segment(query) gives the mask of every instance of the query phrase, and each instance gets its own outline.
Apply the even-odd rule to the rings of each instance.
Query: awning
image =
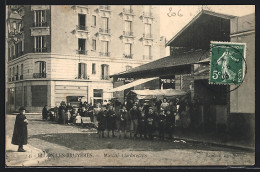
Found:
[[[201,60],[205,59],[209,57],[210,53],[208,50],[195,50],[193,51],[185,52],[178,54],[173,54],[173,55],[162,58],[131,69],[117,74],[112,75],[109,77],[115,77],[136,78],[148,78],[162,76],[171,74],[172,75],[176,75],[181,74],[190,73],[190,66],[195,63]]]
[[[168,97],[179,96],[183,96],[187,94],[187,92],[182,90],[176,89],[162,89],[164,90],[158,89],[154,90],[150,90],[146,89],[148,90],[132,90],[130,91],[136,94],[138,99],[149,99],[155,97]]]
[[[107,92],[111,92],[122,91],[129,88],[142,84],[155,79],[158,79],[158,77],[152,77],[154,78],[149,78],[141,79],[131,82],[131,83],[120,86],[107,91]]]

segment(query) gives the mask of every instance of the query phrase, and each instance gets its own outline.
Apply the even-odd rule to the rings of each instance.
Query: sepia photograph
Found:
[[[139,167],[218,166],[253,166],[255,162],[255,5],[249,5],[87,5],[7,5],[5,9],[5,151],[5,168],[20,167]]]

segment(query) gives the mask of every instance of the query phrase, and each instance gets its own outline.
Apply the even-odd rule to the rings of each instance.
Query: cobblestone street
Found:
[[[254,165],[254,152],[248,152],[235,149],[224,148],[215,146],[211,146],[203,144],[197,144],[186,142],[179,142],[139,140],[126,139],[110,138],[99,139],[97,134],[87,132],[87,130],[74,126],[66,125],[62,125],[47,121],[42,121],[40,115],[26,115],[29,121],[28,130],[29,137],[28,143],[32,146],[44,151],[45,152],[37,155],[39,157],[47,157],[47,159],[35,165],[36,166],[109,166],[113,165],[118,166],[143,166],[147,165],[152,166],[171,166],[190,165],[194,166],[201,165]],[[6,115],[6,134],[8,137],[12,137],[15,115]],[[7,148],[11,143],[6,143]],[[27,151],[23,154],[29,154]]]

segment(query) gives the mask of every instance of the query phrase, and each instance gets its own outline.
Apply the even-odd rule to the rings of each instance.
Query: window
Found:
[[[151,47],[152,46],[148,45],[146,46],[145,47],[145,52],[144,59],[146,60],[150,59],[151,60],[152,59],[151,52]]]
[[[12,75],[12,70],[13,69],[9,68],[8,79],[9,83],[11,81]]]
[[[78,78],[81,79],[86,79],[86,64],[84,63],[79,63],[78,66]]]
[[[23,64],[21,64],[21,72],[20,79],[23,79]]]
[[[78,29],[81,30],[86,30],[86,15],[82,14],[78,14]]]
[[[96,64],[94,63],[92,63],[92,74],[96,74]]]
[[[128,70],[132,69],[132,66],[127,65],[126,68],[126,70]]]
[[[110,56],[109,49],[109,42],[107,41],[102,41],[102,45],[101,43],[102,48],[101,46],[102,52],[99,54],[102,56]]]
[[[22,41],[20,41],[17,45],[17,50],[18,52],[17,51],[18,57],[22,55]]]
[[[103,89],[93,89],[93,97],[97,97],[102,98],[103,96]]]
[[[13,67],[12,76],[12,81],[16,80],[15,79],[14,76],[15,78],[15,67]]]
[[[94,39],[92,39],[92,50],[95,51],[96,51],[96,40]]]
[[[86,40],[84,39],[78,39],[78,54],[86,54],[85,47]]]
[[[104,80],[108,80],[109,78],[109,65],[106,64],[102,64],[101,67],[101,79]]]
[[[24,40],[22,38],[21,45],[22,52],[24,52]]]
[[[19,81],[19,66],[17,64],[16,73],[16,77],[15,75],[17,81],[18,79]]]
[[[151,38],[151,24],[145,24],[145,37],[150,38]]]
[[[102,103],[103,99],[102,101],[103,97],[103,89],[93,89],[93,95],[94,103],[93,101],[94,104],[101,103]]]
[[[46,44],[46,37],[44,36],[35,36],[34,39],[34,52],[45,52],[47,51]]]
[[[45,27],[47,26],[46,17],[46,11],[44,10],[35,10],[34,13],[34,27]]]
[[[96,27],[96,16],[94,15],[92,15],[92,26]]]
[[[132,27],[132,22],[130,21],[125,21],[125,34],[123,35],[132,36],[133,36]]]
[[[127,58],[132,58],[132,44],[127,44],[129,43],[125,44],[125,52],[124,56]]]
[[[126,5],[124,9],[124,12],[129,13],[133,13],[132,6],[130,5]]]
[[[104,17],[102,18],[103,20],[103,28],[105,33],[109,33],[109,18]]]
[[[36,73],[33,73],[33,78],[46,78],[46,62],[44,61],[39,61],[35,62],[34,72]]]

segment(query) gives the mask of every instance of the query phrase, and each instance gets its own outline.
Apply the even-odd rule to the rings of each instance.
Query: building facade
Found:
[[[39,112],[45,104],[49,107],[58,106],[62,100],[66,102],[69,96],[84,96],[84,100],[90,103],[94,103],[106,99],[112,98],[113,94],[104,91],[113,88],[112,80],[109,75],[127,70],[140,65],[144,64],[162,56],[165,52],[164,44],[166,40],[160,36],[160,11],[158,6],[133,6],[127,5],[123,6],[95,5],[60,5],[56,6],[44,5],[30,5],[26,6],[16,5],[10,5],[8,8],[8,17],[7,21],[8,31],[8,63],[7,68],[8,72],[8,95],[7,110],[11,111],[15,111],[21,106],[26,106],[27,110],[31,112]]]

